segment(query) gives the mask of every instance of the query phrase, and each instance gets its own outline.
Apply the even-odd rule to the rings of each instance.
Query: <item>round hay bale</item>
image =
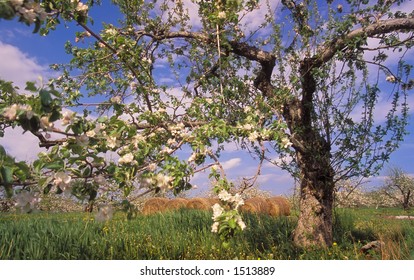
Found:
[[[266,199],[259,197],[254,197],[245,200],[244,205],[241,206],[240,209],[243,212],[247,212],[259,214],[270,214],[270,206],[268,202]]]
[[[182,208],[186,208],[187,204],[187,199],[181,198],[176,198],[174,199],[168,200],[166,204],[165,205],[165,210],[169,211],[173,210],[177,210]]]
[[[218,203],[220,203],[220,200],[217,198],[207,198],[208,202],[209,202],[210,208],[215,204]]]
[[[165,207],[165,205],[168,201],[168,199],[166,198],[156,197],[148,199],[145,203],[142,209],[142,213],[145,215],[153,214],[158,213],[164,211]]]
[[[269,215],[275,217],[281,216],[281,211],[278,203],[275,202],[269,199],[266,199],[269,205]]]
[[[186,207],[190,209],[208,210],[210,210],[211,206],[210,201],[206,198],[193,198],[189,200],[188,201]]]
[[[290,205],[289,201],[285,198],[280,196],[274,196],[276,197],[271,197],[267,199],[269,203],[273,204],[278,206],[280,213],[279,215],[288,216],[290,215]]]

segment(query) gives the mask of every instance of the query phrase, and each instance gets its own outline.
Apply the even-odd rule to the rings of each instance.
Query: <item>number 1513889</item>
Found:
[[[238,276],[249,275],[273,275],[275,271],[275,267],[233,267],[234,275]]]

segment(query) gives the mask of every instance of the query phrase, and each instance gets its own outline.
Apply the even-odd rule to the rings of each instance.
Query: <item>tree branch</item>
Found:
[[[332,59],[337,52],[345,48],[350,41],[351,43],[353,39],[363,36],[370,37],[377,35],[389,33],[395,31],[407,31],[414,30],[414,18],[400,18],[396,19],[392,19],[379,21],[365,27],[357,29],[352,31],[346,35],[335,39],[320,47],[316,54],[311,59],[313,62],[313,68],[317,68]]]

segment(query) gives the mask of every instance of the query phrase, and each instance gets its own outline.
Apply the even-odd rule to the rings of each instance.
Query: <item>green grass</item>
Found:
[[[364,209],[338,209],[335,213],[334,247],[322,250],[304,250],[294,247],[291,241],[296,221],[296,216],[276,218],[265,216],[245,215],[244,219],[248,227],[243,233],[232,239],[230,248],[224,248],[219,237],[211,232],[211,212],[187,210],[149,216],[138,216],[132,220],[126,220],[124,213],[117,213],[112,220],[105,223],[94,222],[94,215],[82,213],[70,213],[50,214],[46,213],[26,214],[0,214],[0,259],[96,259],[100,260],[111,259],[158,259],[320,259],[414,259],[414,229],[412,221],[384,220],[382,210]],[[359,252],[362,246],[373,239],[385,241],[387,252],[366,255]]]

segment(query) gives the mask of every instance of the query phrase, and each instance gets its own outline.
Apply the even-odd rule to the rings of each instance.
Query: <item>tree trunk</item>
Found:
[[[300,211],[298,223],[294,233],[294,244],[300,247],[322,247],[331,246],[333,242],[332,229],[332,216],[334,184],[334,171],[331,165],[331,148],[330,143],[321,136],[319,131],[312,126],[311,116],[312,106],[305,98],[293,100],[285,106],[284,114],[291,134],[291,141],[296,152],[296,159],[300,172],[300,196],[299,203]]]
[[[408,190],[407,194],[404,194],[403,192],[403,209],[405,210],[409,210],[409,204],[410,200],[411,190]]]
[[[332,216],[333,204],[333,192],[334,188],[333,171],[329,163],[329,157],[325,159],[326,155],[321,155],[321,150],[314,149],[314,153],[310,153],[306,156],[299,153],[298,158],[298,163],[301,171],[300,198],[299,203],[300,211],[298,223],[294,233],[294,242],[297,246],[304,247],[322,247],[331,246],[333,241],[332,230],[332,226],[333,220]]]

